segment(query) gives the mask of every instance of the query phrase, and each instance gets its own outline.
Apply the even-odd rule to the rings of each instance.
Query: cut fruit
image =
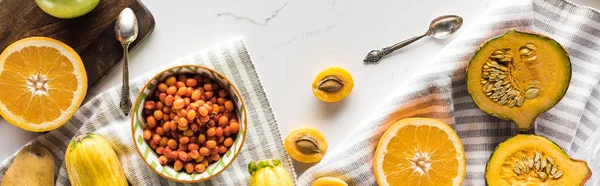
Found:
[[[466,162],[465,155],[462,143],[457,135],[450,126],[439,120],[427,118],[407,118],[399,121],[392,125],[383,135],[380,140],[375,153],[373,167],[377,183],[381,186],[396,185],[424,186],[427,185],[437,186],[442,185],[452,185],[456,186],[461,185],[466,174]]]
[[[300,162],[307,163],[312,163],[320,161],[326,153],[328,147],[327,142],[324,136],[318,129],[310,127],[300,127],[292,130],[285,139],[284,146],[289,155],[296,160]]]
[[[36,132],[48,131],[60,127],[70,119],[79,107],[85,97],[87,89],[87,76],[81,58],[71,47],[57,40],[44,37],[31,37],[17,41],[6,48],[0,56],[0,115],[12,124],[26,130]]]
[[[334,177],[322,177],[320,178],[319,178],[312,183],[312,186],[348,186],[348,184],[342,180],[338,178]]]
[[[341,100],[348,96],[351,92],[354,86],[354,82],[352,77],[348,71],[343,68],[339,67],[331,67],[326,69],[319,73],[315,79],[312,84],[312,90],[314,95],[319,99],[325,102],[336,102]]]
[[[470,61],[467,70],[466,78],[468,90],[475,104],[484,112],[501,119],[513,121],[521,131],[526,131],[532,128],[537,117],[557,104],[565,95],[571,79],[571,65],[569,57],[564,48],[556,41],[548,37],[536,34],[510,30],[506,34],[488,41],[478,50]]]
[[[591,177],[592,172],[585,161],[572,159],[556,144],[546,137],[534,135],[518,135],[499,144],[490,159],[486,167],[486,174],[485,176],[487,185],[492,186],[527,185],[548,185],[552,186],[563,185],[584,185],[587,180]]]

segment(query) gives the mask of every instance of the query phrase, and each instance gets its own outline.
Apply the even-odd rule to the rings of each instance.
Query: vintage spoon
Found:
[[[394,45],[377,50],[370,51],[363,61],[368,64],[371,63],[376,63],[380,61],[383,57],[393,52],[394,51],[404,47],[426,36],[432,36],[438,39],[443,39],[448,37],[459,29],[462,25],[463,20],[462,17],[454,15],[446,15],[435,18],[431,21],[428,31],[422,35],[413,37],[411,38],[395,44]]]
[[[121,11],[116,20],[114,29],[117,39],[121,44],[123,48],[123,82],[121,96],[120,107],[126,116],[129,114],[131,110],[132,103],[129,96],[129,80],[128,65],[129,61],[128,50],[129,45],[137,38],[138,32],[138,24],[137,19],[131,8],[126,8]]]

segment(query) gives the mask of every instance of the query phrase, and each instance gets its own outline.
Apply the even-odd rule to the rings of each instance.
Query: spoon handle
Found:
[[[123,79],[121,95],[120,107],[126,116],[130,113],[132,104],[130,98],[129,78],[128,67],[129,60],[128,53],[128,45],[123,45],[123,59],[124,57],[123,66]]]
[[[390,46],[378,50],[374,50],[370,51],[366,57],[364,58],[363,62],[368,63],[376,63],[382,59],[385,56],[414,42],[428,35],[428,33],[426,33],[421,35],[410,38]]]

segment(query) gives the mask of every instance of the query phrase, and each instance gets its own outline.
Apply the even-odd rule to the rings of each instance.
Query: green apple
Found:
[[[86,14],[93,10],[98,4],[100,0],[35,0],[36,4],[45,12],[55,17],[60,18],[66,19],[78,17]]]

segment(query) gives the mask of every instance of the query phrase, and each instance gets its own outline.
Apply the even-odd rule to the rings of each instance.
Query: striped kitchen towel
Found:
[[[379,138],[391,124],[403,118],[412,117],[427,117],[436,118],[446,122],[452,126],[462,140],[466,153],[467,171],[464,185],[485,185],[484,176],[486,162],[497,145],[518,132],[513,123],[495,118],[480,111],[470,98],[465,80],[465,70],[468,62],[478,47],[490,38],[502,35],[510,29],[527,30],[543,34],[555,39],[564,46],[570,55],[573,71],[569,89],[565,97],[553,108],[536,119],[536,134],[546,136],[555,142],[570,155],[576,155],[600,124],[600,13],[595,10],[574,5],[562,0],[509,0],[498,1],[477,21],[460,32],[458,36],[429,61],[426,69],[404,82],[356,129],[339,146],[328,153],[321,162],[307,170],[298,180],[298,185],[308,185],[317,178],[324,176],[335,176],[347,181],[349,185],[376,185],[372,169],[372,161]],[[600,165],[591,163],[596,168]]]
[[[163,178],[149,169],[138,155],[134,146],[131,135],[131,119],[123,114],[119,107],[121,85],[116,86],[87,101],[78,111],[70,121],[63,126],[40,136],[30,143],[44,146],[54,155],[56,166],[56,186],[70,185],[64,163],[65,152],[69,140],[78,134],[92,132],[99,134],[109,141],[116,152],[127,178],[132,185],[160,185],[164,186],[183,185],[248,185],[250,176],[247,170],[247,164],[252,160],[272,158],[279,158],[286,169],[295,177],[291,163],[283,147],[280,131],[253,63],[250,58],[242,38],[237,38],[183,58],[163,66],[134,79],[131,84],[131,99],[135,99],[140,90],[149,79],[159,72],[170,67],[185,64],[199,64],[216,70],[232,80],[240,92],[245,102],[248,115],[248,122],[247,137],[240,153],[235,161],[221,174],[203,183],[193,184],[176,183]],[[0,176],[4,174],[13,161],[14,155],[0,163]]]

